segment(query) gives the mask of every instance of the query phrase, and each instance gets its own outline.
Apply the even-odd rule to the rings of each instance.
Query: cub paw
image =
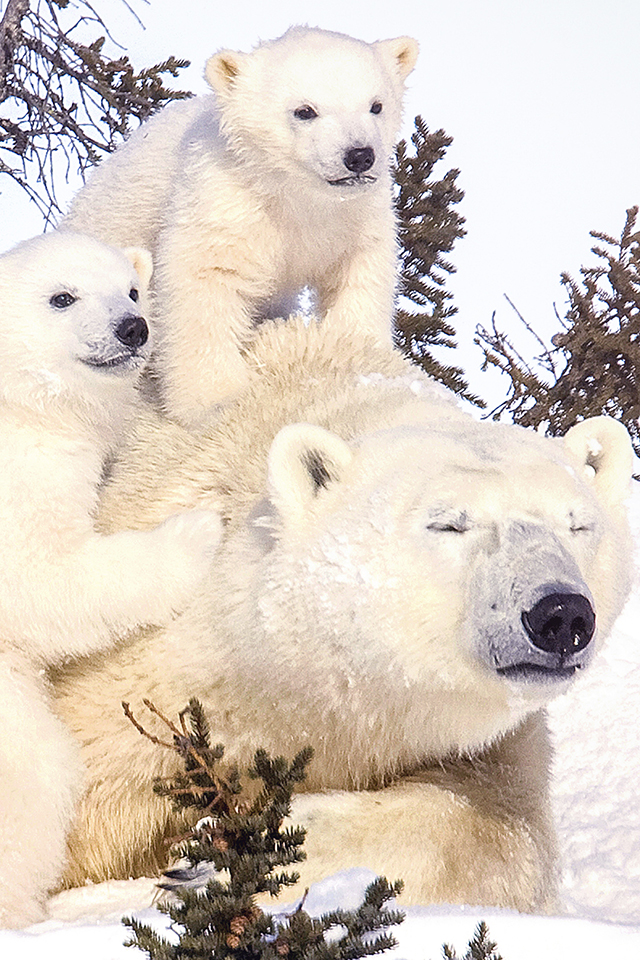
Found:
[[[196,509],[182,512],[169,517],[157,529],[166,541],[168,550],[177,548],[191,556],[194,562],[203,564],[203,574],[207,570],[216,553],[222,536],[223,526],[219,514],[211,510]]]

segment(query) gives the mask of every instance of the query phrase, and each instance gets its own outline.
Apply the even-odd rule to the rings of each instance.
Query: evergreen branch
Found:
[[[454,948],[447,944],[443,945],[443,957],[447,960],[502,960],[501,954],[495,952],[497,944],[490,939],[488,927],[484,921],[480,921],[474,932],[472,939],[469,942],[467,950],[463,958],[459,958]]]
[[[200,813],[203,791],[218,800],[214,815],[201,819],[184,838],[180,851],[194,867],[209,862],[209,879],[203,889],[193,889],[185,885],[192,878],[180,867],[167,872],[161,886],[172,890],[177,899],[158,908],[169,916],[178,943],[172,943],[135,919],[123,919],[133,934],[126,944],[143,949],[152,960],[277,960],[282,956],[294,960],[347,960],[379,954],[396,943],[386,930],[404,919],[400,912],[386,909],[387,902],[401,892],[401,882],[391,885],[381,877],[367,889],[362,905],[355,911],[338,911],[313,919],[303,909],[306,895],[293,912],[275,917],[265,913],[255,901],[255,895],[266,892],[276,895],[299,878],[296,874],[275,871],[303,859],[304,830],[298,827],[282,828],[283,820],[290,814],[292,791],[303,780],[313,752],[306,747],[290,763],[281,757],[272,758],[263,750],[256,750],[251,775],[262,780],[263,788],[252,802],[242,800],[239,781],[220,779],[214,765],[223,755],[222,747],[211,748],[209,724],[200,703],[194,699],[179,715],[179,728],[149,701],[144,704],[173,732],[173,745],[151,736],[133,717],[128,707],[124,710],[142,735],[179,753],[185,770],[172,778],[162,778],[162,795],[170,796],[179,811],[189,806]],[[324,934],[345,927],[345,935],[327,940]],[[201,762],[194,767],[194,756]]]
[[[599,242],[591,248],[599,262],[580,269],[580,282],[564,271],[560,279],[569,299],[565,318],[559,318],[562,329],[551,338],[551,343],[536,360],[540,368],[552,374],[552,381],[548,384],[526,363],[508,339],[496,329],[494,317],[491,332],[478,326],[475,339],[484,352],[483,368],[491,364],[510,378],[508,397],[490,414],[495,418],[508,414],[519,425],[545,429],[551,435],[563,434],[576,422],[587,417],[605,414],[621,420],[629,431],[636,454],[640,452],[640,234],[636,229],[638,206],[628,208],[620,240],[615,240],[604,232],[592,231],[590,235]],[[535,331],[520,317],[526,328],[536,336]]]
[[[402,351],[429,374],[471,402],[482,407],[485,402],[469,392],[462,369],[441,363],[434,357],[430,348],[437,345],[453,350],[456,346],[455,331],[449,320],[458,311],[452,302],[452,294],[446,287],[449,276],[455,272],[455,266],[445,255],[451,251],[456,241],[465,235],[464,219],[454,208],[465,195],[457,185],[458,169],[449,170],[441,179],[434,178],[434,168],[443,158],[452,140],[442,129],[431,133],[421,116],[415,119],[415,130],[411,137],[411,151],[405,139],[397,144],[393,171],[395,183],[395,203],[398,221],[400,272],[398,284],[395,321],[395,341]]]

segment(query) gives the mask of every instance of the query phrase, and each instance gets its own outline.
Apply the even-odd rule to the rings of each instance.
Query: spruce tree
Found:
[[[336,910],[314,919],[303,910],[303,902],[288,916],[273,917],[256,903],[256,894],[276,894],[299,879],[297,873],[276,870],[299,862],[306,857],[302,849],[305,831],[298,827],[282,828],[283,821],[290,813],[293,788],[302,781],[313,751],[307,747],[289,763],[282,757],[273,759],[263,750],[257,750],[250,776],[262,782],[262,789],[252,801],[244,797],[237,769],[222,775],[218,768],[224,752],[221,745],[211,747],[208,723],[200,703],[194,698],[181,714],[179,727],[164,717],[150,701],[144,703],[162,719],[174,736],[170,743],[151,735],[135,720],[127,704],[123,704],[126,713],[142,734],[179,755],[185,768],[174,777],[157,779],[153,787],[159,795],[170,798],[179,812],[192,811],[198,820],[182,840],[179,854],[189,862],[191,871],[178,868],[165,874],[176,899],[158,909],[169,915],[178,942],[172,942],[138,920],[127,918],[123,921],[134,933],[127,945],[140,947],[151,960],[275,960],[347,960],[380,954],[397,943],[385,930],[404,919],[401,913],[386,909],[386,903],[401,892],[401,882],[391,885],[381,877],[368,887],[362,904],[354,911]],[[193,871],[206,862],[212,874],[204,889],[193,888]]]
[[[459,958],[454,948],[445,944],[443,947],[443,956],[444,960],[502,960],[501,955],[496,950],[497,944],[490,939],[488,927],[484,921],[480,921],[469,944],[466,952],[462,958]]]
[[[483,368],[494,366],[511,380],[507,397],[491,414],[495,420],[507,413],[516,424],[542,429],[550,435],[561,435],[577,421],[595,415],[605,414],[622,421],[631,434],[636,454],[640,454],[640,234],[636,227],[638,206],[627,210],[625,224],[619,240],[595,230],[590,235],[599,242],[591,249],[600,262],[580,270],[582,279],[579,283],[566,272],[560,276],[567,295],[567,308],[561,330],[552,337],[549,347],[538,337],[542,350],[536,361],[536,368],[524,360],[508,338],[493,325],[491,331],[478,326],[475,341],[482,347],[485,357]]]
[[[456,183],[460,171],[452,168],[440,179],[433,177],[434,169],[443,158],[453,139],[440,129],[432,133],[421,116],[416,116],[411,150],[404,139],[397,145],[394,169],[396,208],[399,227],[400,273],[395,321],[397,343],[406,355],[430,375],[477,405],[484,406],[483,402],[470,393],[460,367],[443,364],[434,357],[431,347],[456,348],[455,331],[450,319],[458,312],[452,301],[452,295],[445,285],[448,277],[456,270],[447,257],[457,240],[465,235],[464,219],[455,208],[465,195]]]

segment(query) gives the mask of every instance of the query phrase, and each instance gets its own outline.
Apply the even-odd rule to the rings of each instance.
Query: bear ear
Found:
[[[205,66],[205,78],[211,87],[217,94],[224,96],[229,93],[242,69],[243,61],[248,55],[238,51],[222,50],[209,58]]]
[[[268,482],[271,498],[281,516],[288,520],[302,520],[324,489],[341,480],[345,470],[353,459],[353,453],[347,444],[338,436],[318,426],[304,423],[297,423],[282,428],[273,441],[268,458]]]
[[[629,433],[619,421],[606,416],[598,416],[582,421],[571,427],[564,437],[564,445],[583,467],[583,475],[594,484],[603,500],[613,505],[622,503],[629,495],[633,464],[633,451]]]
[[[139,247],[129,247],[122,250],[133,265],[142,283],[146,289],[149,284],[153,270],[153,263],[151,253],[146,249]]]
[[[404,36],[382,41],[378,41],[375,45],[386,60],[390,61],[402,80],[405,80],[414,68],[416,63],[419,51],[419,45],[417,41],[410,37]]]

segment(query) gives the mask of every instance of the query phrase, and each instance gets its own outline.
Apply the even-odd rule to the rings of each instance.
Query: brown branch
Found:
[[[205,773],[215,780],[215,773],[204,758],[193,745],[186,729],[183,718],[188,708],[180,713],[184,733],[147,698],[143,698],[143,702],[149,711],[159,717],[164,723],[186,748],[189,753],[199,766],[190,773]],[[151,734],[136,720],[131,711],[128,703],[122,701],[124,713],[140,733],[152,742],[170,749],[175,752],[181,752],[175,743],[169,743],[158,738]]]
[[[8,0],[7,6],[0,22],[0,102],[5,99],[6,81],[7,70],[12,58],[13,51],[18,44],[22,32],[20,28],[21,21],[29,10],[29,0]]]
[[[130,709],[130,706],[128,702],[122,701],[122,705],[124,712],[127,717],[138,731],[142,735],[148,739],[153,743],[162,746],[175,751],[175,745],[162,740],[149,732],[136,720]]]

